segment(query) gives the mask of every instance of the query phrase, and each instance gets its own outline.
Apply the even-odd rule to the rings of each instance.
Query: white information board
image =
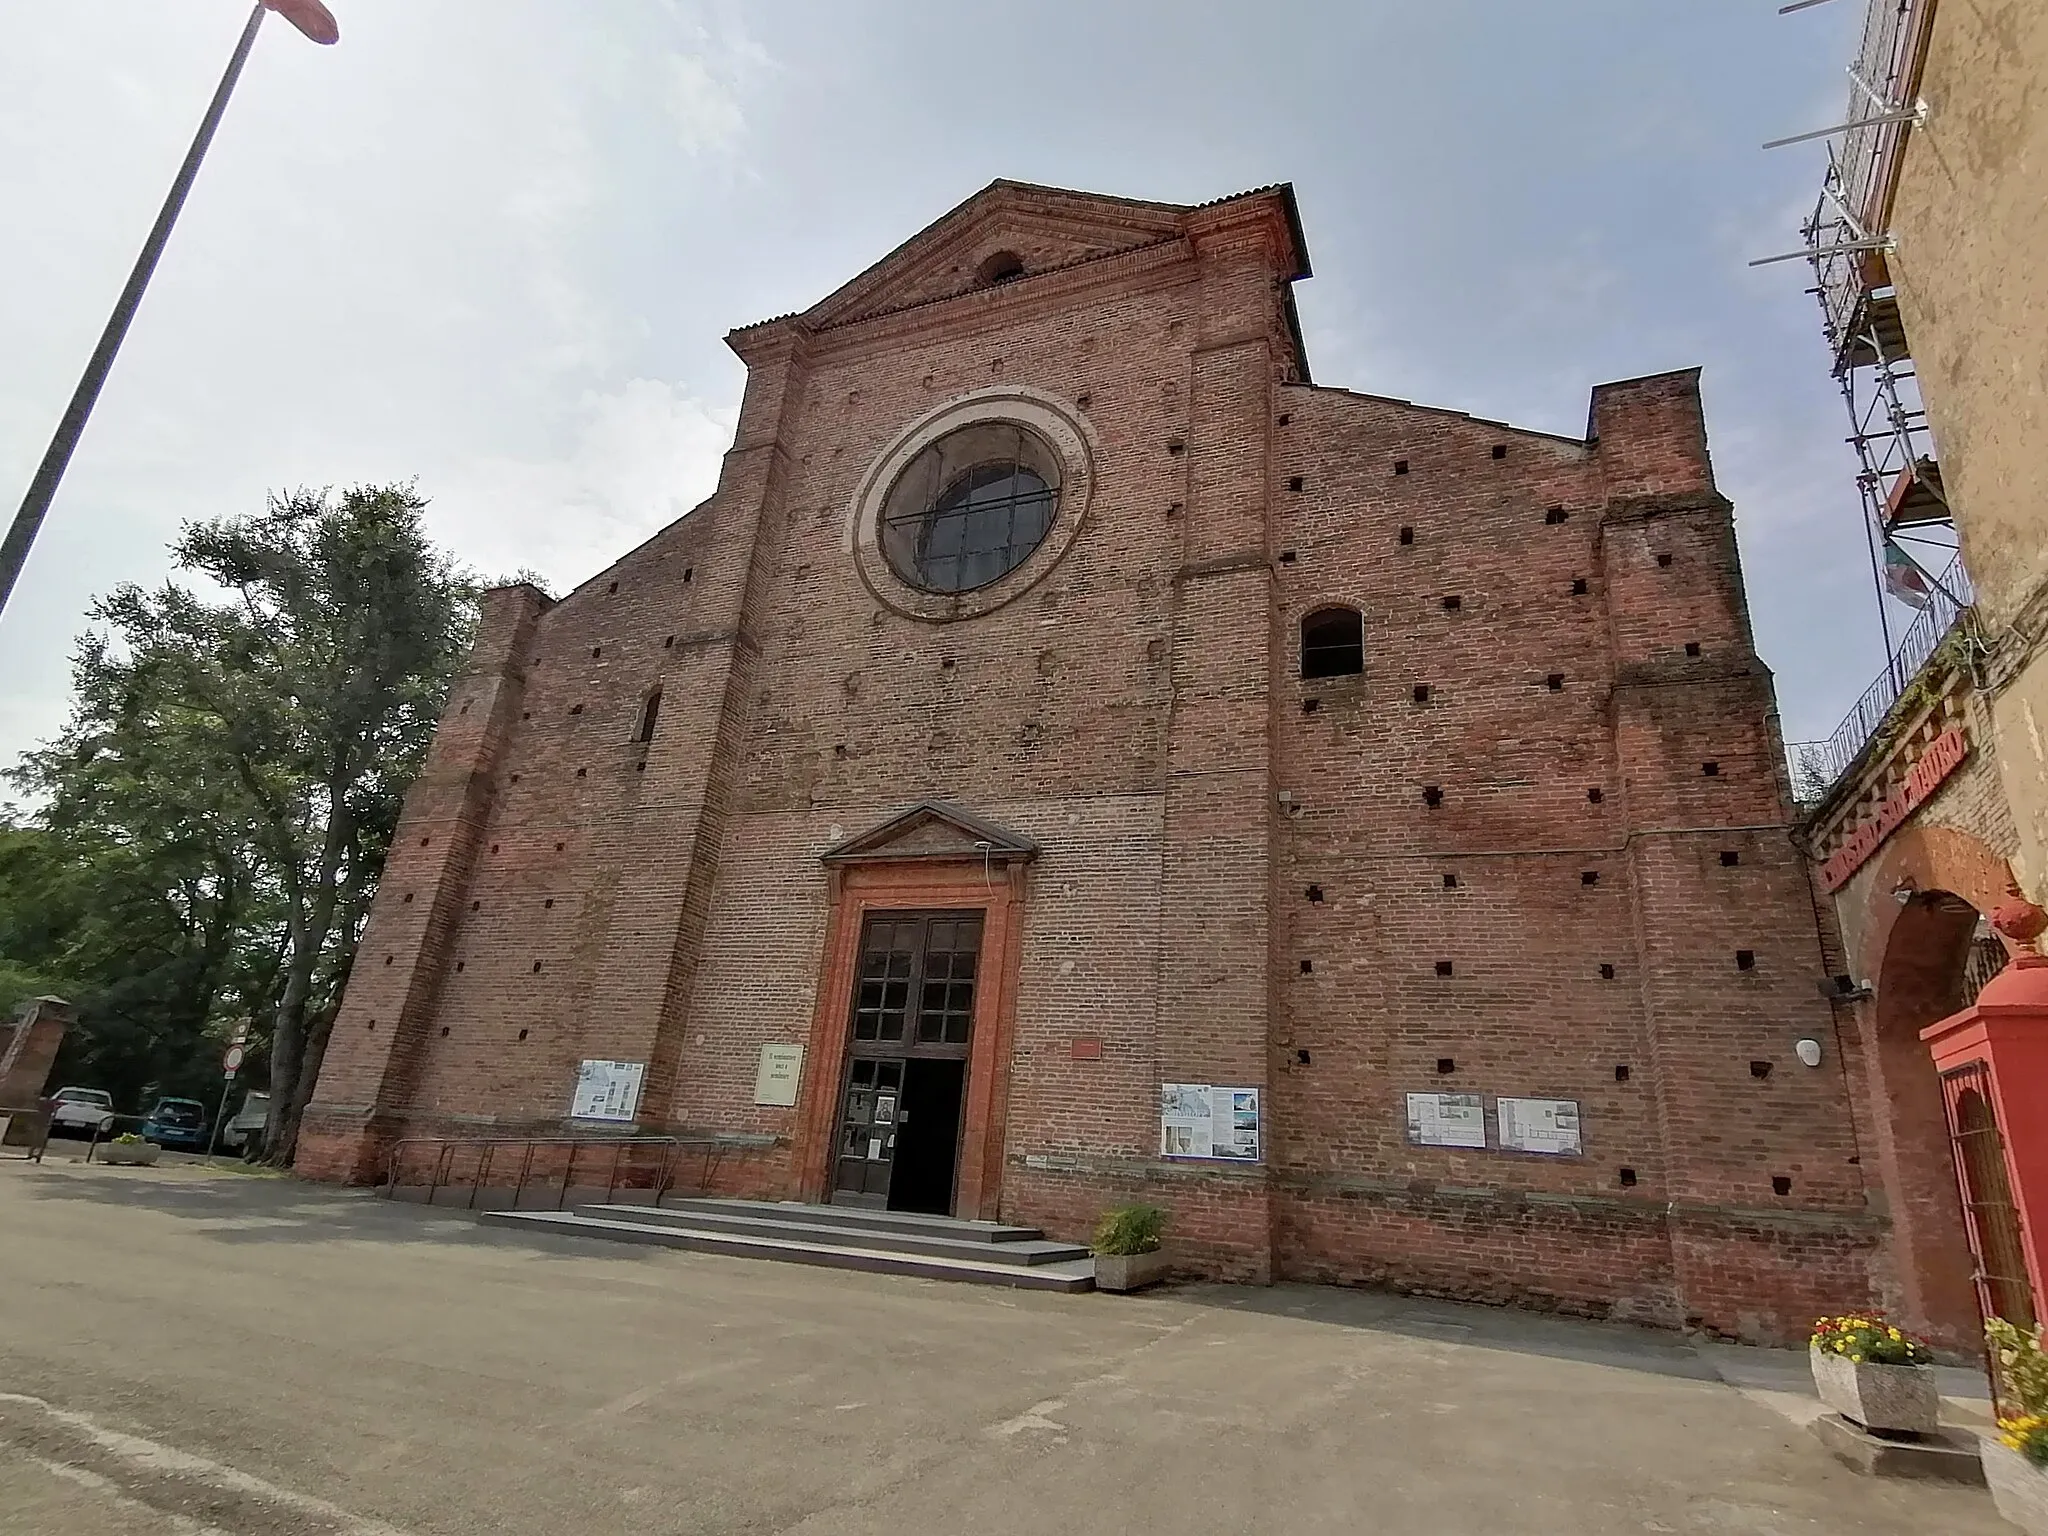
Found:
[[[1260,1161],[1260,1092],[1257,1088],[1193,1084],[1163,1084],[1161,1088],[1161,1154],[1166,1157],[1211,1158],[1250,1162]]]
[[[584,1060],[579,1065],[570,1114],[572,1119],[618,1123],[631,1122],[635,1117],[645,1071],[645,1063],[595,1060]]]
[[[764,1044],[761,1048],[755,1088],[755,1104],[792,1108],[797,1102],[803,1052],[802,1045],[778,1044]]]
[[[1496,1100],[1499,1143],[1501,1149],[1553,1155],[1577,1155],[1581,1153],[1580,1118],[1578,1101],[1503,1097]]]
[[[1410,1093],[1406,1096],[1408,1139],[1419,1145],[1482,1149],[1487,1145],[1482,1095],[1473,1094]]]

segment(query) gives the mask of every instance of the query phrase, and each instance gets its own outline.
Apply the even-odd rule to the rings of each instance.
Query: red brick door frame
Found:
[[[1024,897],[1024,862],[948,853],[829,867],[830,906],[793,1149],[800,1199],[821,1203],[828,1199],[841,1086],[849,1047],[850,1011],[862,935],[869,915],[887,912],[979,911],[983,916],[983,936],[971,1028],[961,1143],[955,1175],[954,1215],[967,1219],[994,1219],[1000,1203],[1002,1158]]]

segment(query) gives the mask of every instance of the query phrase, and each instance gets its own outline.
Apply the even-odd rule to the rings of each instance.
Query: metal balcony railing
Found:
[[[1788,762],[1797,799],[1805,802],[1817,799],[1841,778],[1885,720],[1895,704],[1944,639],[1968,614],[1976,596],[1959,556],[1939,575],[1927,607],[1921,610],[1891,656],[1884,672],[1870,685],[1828,739],[1787,743]]]

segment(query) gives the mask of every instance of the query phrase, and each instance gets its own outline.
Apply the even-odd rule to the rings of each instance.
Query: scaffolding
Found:
[[[1825,139],[1828,159],[1818,202],[1802,228],[1802,249],[1751,264],[1803,259],[1810,264],[1833,368],[1850,423],[1849,443],[1858,458],[1857,481],[1887,669],[1837,732],[1828,756],[1839,773],[1845,733],[1860,746],[1872,726],[1856,724],[1878,697],[1888,707],[1927,658],[1922,640],[1935,610],[1943,633],[1967,612],[1969,585],[1956,557],[1953,521],[1889,266],[1895,244],[1888,225],[1904,146],[1927,112],[1917,94],[1933,0],[1870,0],[1851,78],[1850,111],[1842,124],[1774,141],[1765,147]],[[1904,550],[1930,577],[1927,605],[1896,643],[1886,601],[1886,545],[1919,546],[1926,554]],[[1805,9],[1821,0],[1801,0],[1784,11]]]

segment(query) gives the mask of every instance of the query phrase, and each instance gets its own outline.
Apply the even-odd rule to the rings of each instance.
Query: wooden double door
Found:
[[[952,1214],[984,920],[979,911],[875,913],[865,920],[849,1012],[849,1046],[840,1100],[830,1198],[836,1204],[935,1214]]]

